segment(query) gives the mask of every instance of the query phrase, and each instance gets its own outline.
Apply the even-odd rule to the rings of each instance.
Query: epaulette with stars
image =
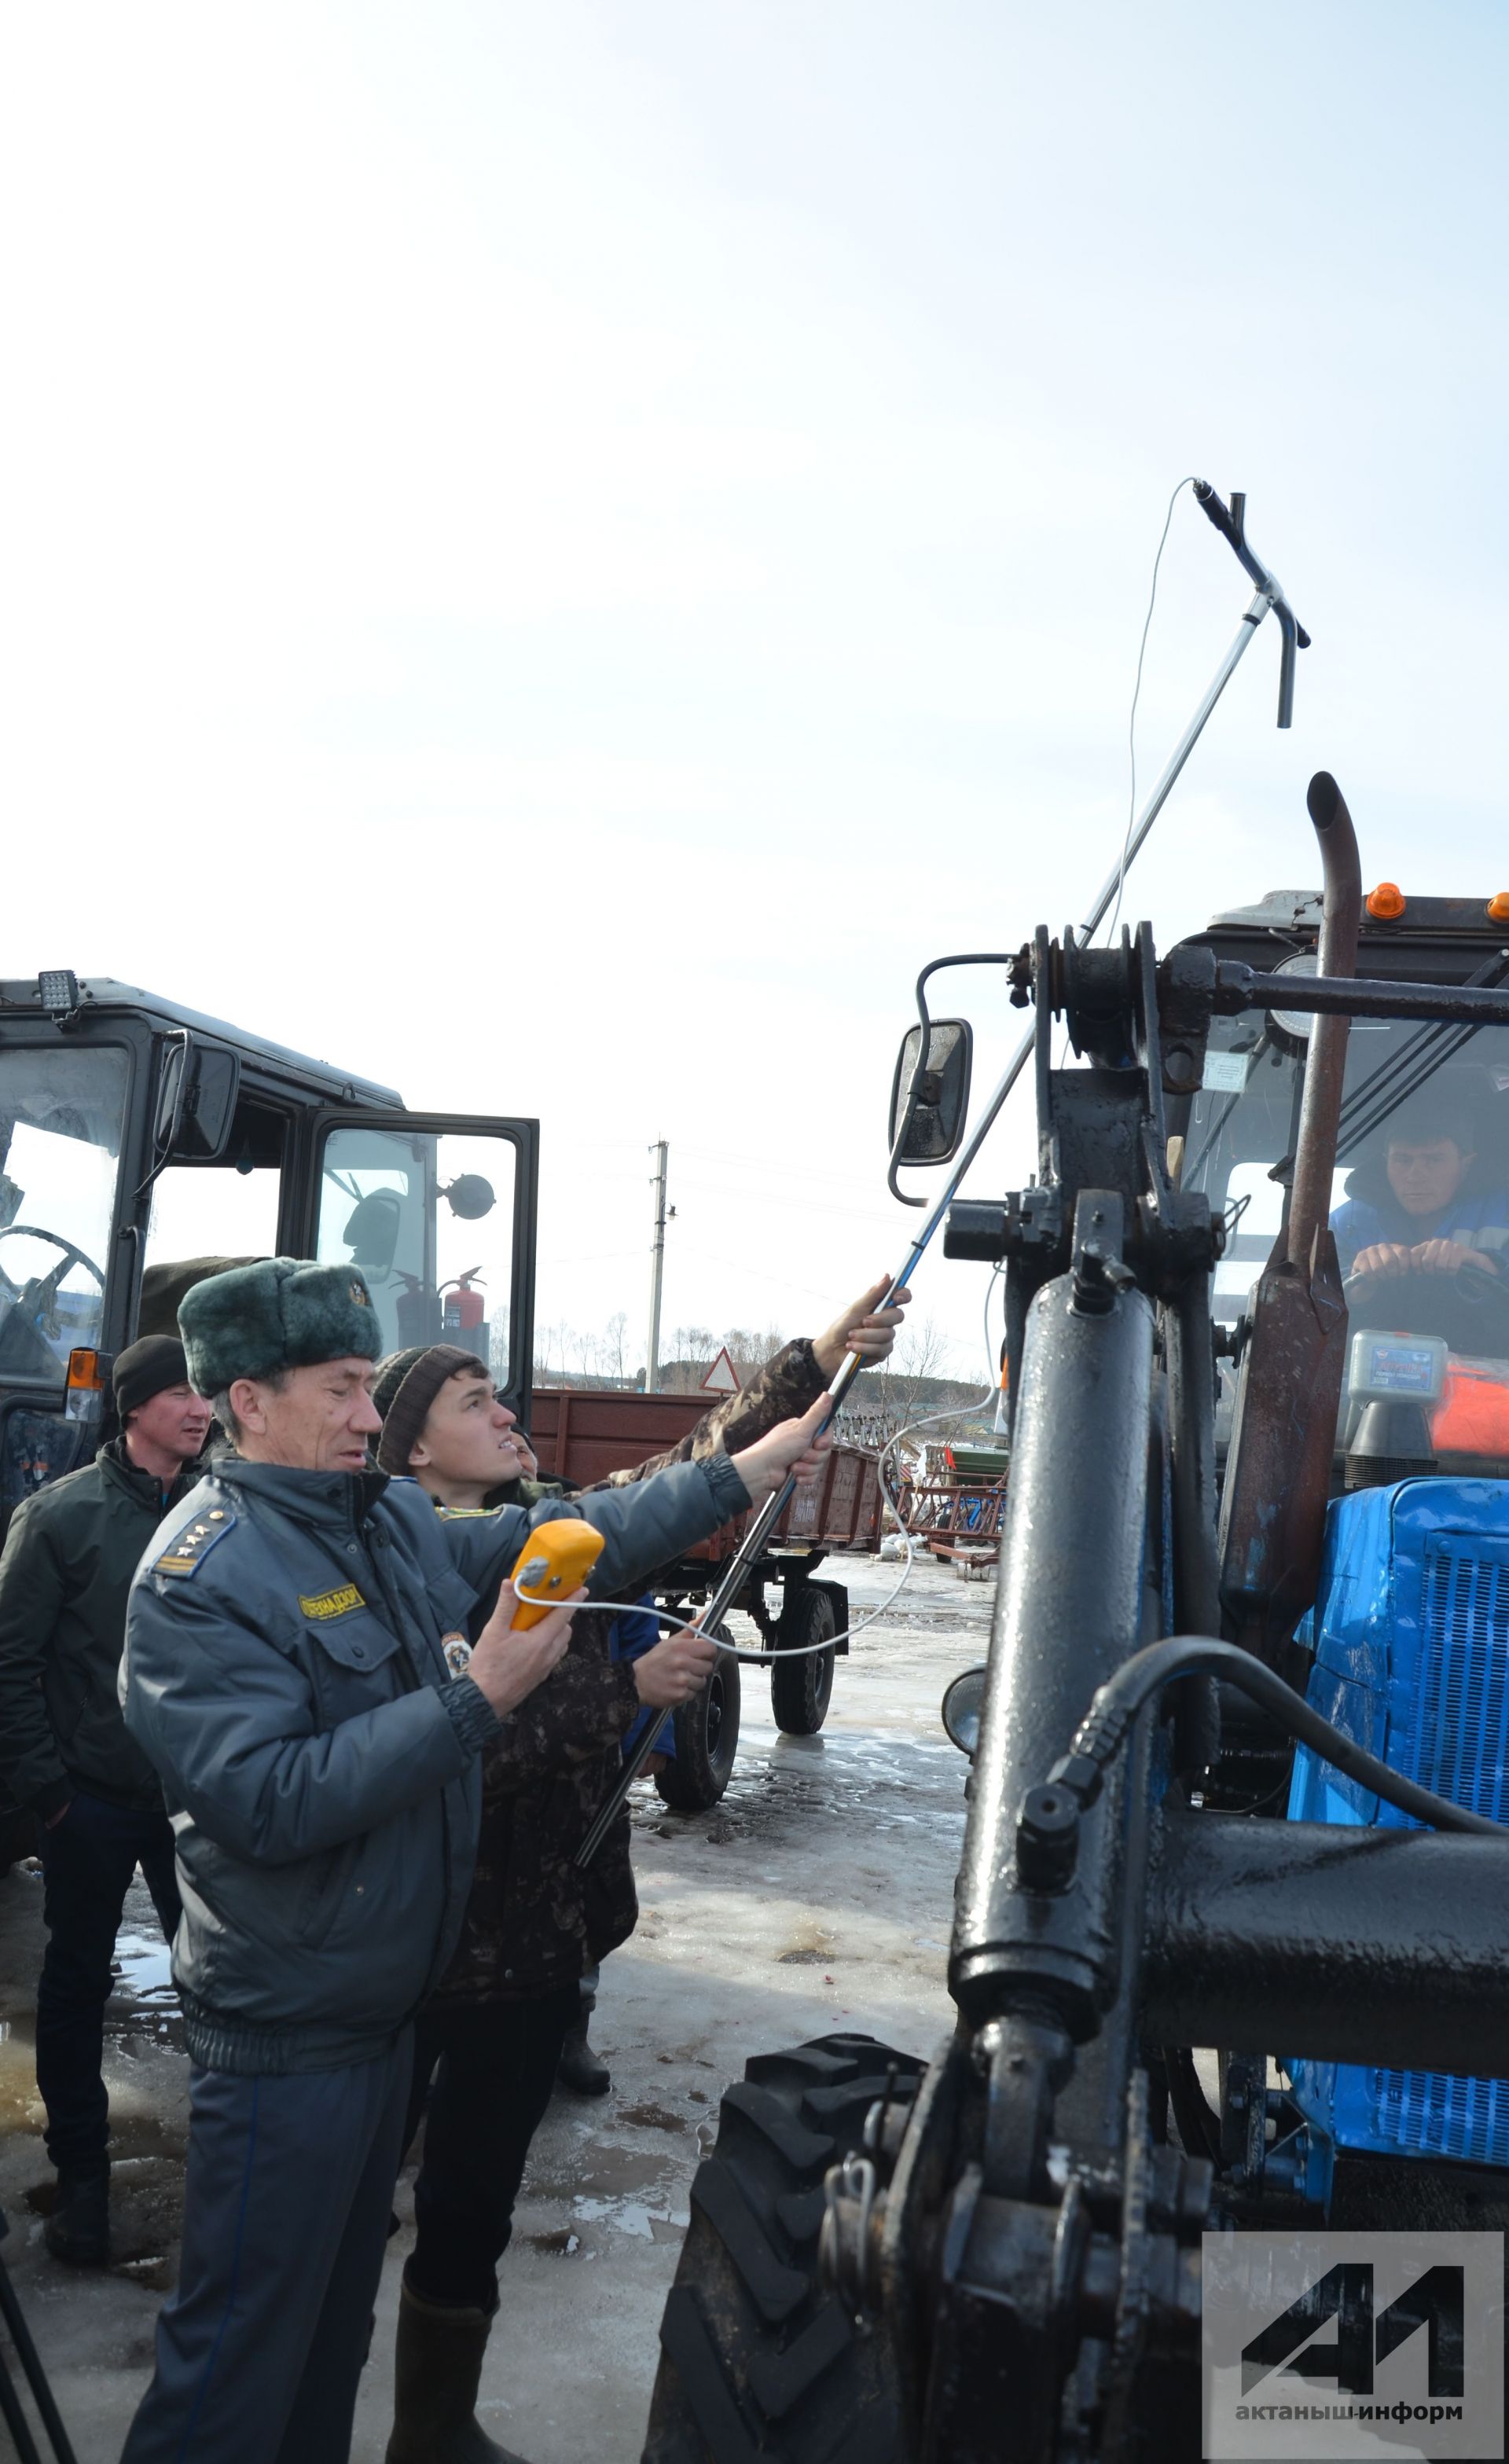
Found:
[[[211,1509],[181,1531],[170,1546],[154,1563],[152,1571],[156,1573],[181,1577],[193,1575],[209,1551],[234,1525],[237,1519],[234,1509],[228,1507]]]

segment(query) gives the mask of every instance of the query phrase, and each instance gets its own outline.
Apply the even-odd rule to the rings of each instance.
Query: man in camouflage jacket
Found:
[[[580,1611],[565,1657],[484,1756],[482,1818],[475,1873],[456,1953],[418,2023],[408,2131],[412,2138],[433,2076],[416,2204],[417,2244],[405,2268],[396,2372],[397,2419],[386,2464],[479,2464],[503,2455],[475,2421],[473,2409],[491,2319],[497,2306],[496,2265],[507,2246],[529,2144],[550,2099],[563,2038],[580,2013],[580,1978],[632,1933],[637,1918],[626,1806],[585,1873],[574,1855],[620,1771],[623,1738],[645,1705],[670,1709],[701,1689],[715,1661],[714,1646],[696,1634],[675,1634],[631,1662],[610,1655],[611,1614]],[[412,1476],[451,1514],[526,1504],[537,1514],[549,1494],[476,1356],[441,1344],[400,1353],[380,1365],[373,1398],[384,1421],[378,1464],[396,1477]],[[850,1348],[876,1361],[890,1352],[902,1309],[877,1308],[888,1286],[882,1282],[841,1314],[823,1336],[788,1343],[744,1390],[716,1404],[677,1446],[594,1485],[601,1489],[637,1483],[672,1464],[737,1453],[815,1402]]]

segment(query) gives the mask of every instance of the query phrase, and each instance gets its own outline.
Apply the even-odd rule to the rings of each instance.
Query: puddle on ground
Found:
[[[688,2125],[685,2118],[652,2102],[646,2101],[633,2106],[619,2108],[615,2118],[620,2123],[669,2132],[684,2133]]]
[[[572,2203],[575,2213],[586,2224],[604,2224],[632,2237],[647,2240],[680,2242],[688,2221],[631,2201],[613,2201],[578,2196]]]
[[[172,1985],[170,1947],[164,1941],[122,1933],[118,1939],[116,1950],[117,1981],[113,1990],[113,1998],[127,1993],[140,2004],[158,2003],[177,2009],[177,1997]]]
[[[582,2149],[580,2165],[574,2167],[570,2180],[542,2180],[531,2176],[526,2187],[532,2198],[574,2201],[581,2194],[612,2200],[631,2193],[666,2177],[670,2152],[659,2153],[627,2150],[601,2141],[592,2141]]]
[[[569,2229],[562,2228],[524,2236],[526,2246],[547,2255],[570,2257],[578,2255],[581,2247],[580,2236]]]
[[[104,2016],[106,2042],[130,2055],[133,2038],[181,2047],[183,2040],[179,2001],[172,1982],[169,1946],[159,1937],[122,1933],[118,1939],[112,1990]]]
[[[839,1947],[837,1937],[825,1929],[809,1925],[801,1928],[793,1936],[787,1947],[775,1955],[777,1964],[825,1967],[838,1953]]]

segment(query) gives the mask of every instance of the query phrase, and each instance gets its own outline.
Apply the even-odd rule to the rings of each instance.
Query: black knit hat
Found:
[[[112,1372],[112,1386],[117,1411],[122,1425],[129,1414],[167,1388],[189,1383],[185,1347],[176,1337],[158,1334],[143,1336],[123,1350],[117,1357]]]
[[[475,1353],[454,1345],[442,1343],[426,1347],[412,1347],[394,1353],[380,1362],[371,1399],[385,1423],[376,1450],[379,1468],[398,1478],[409,1471],[409,1458],[436,1397],[446,1382],[462,1369],[492,1380],[487,1365]]]

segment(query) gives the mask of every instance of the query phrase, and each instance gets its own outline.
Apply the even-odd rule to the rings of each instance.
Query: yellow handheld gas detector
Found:
[[[519,1605],[511,1630],[533,1628],[559,1601],[568,1597],[585,1582],[604,1545],[604,1535],[581,1518],[560,1518],[534,1528],[511,1573],[514,1587],[540,1596]]]

